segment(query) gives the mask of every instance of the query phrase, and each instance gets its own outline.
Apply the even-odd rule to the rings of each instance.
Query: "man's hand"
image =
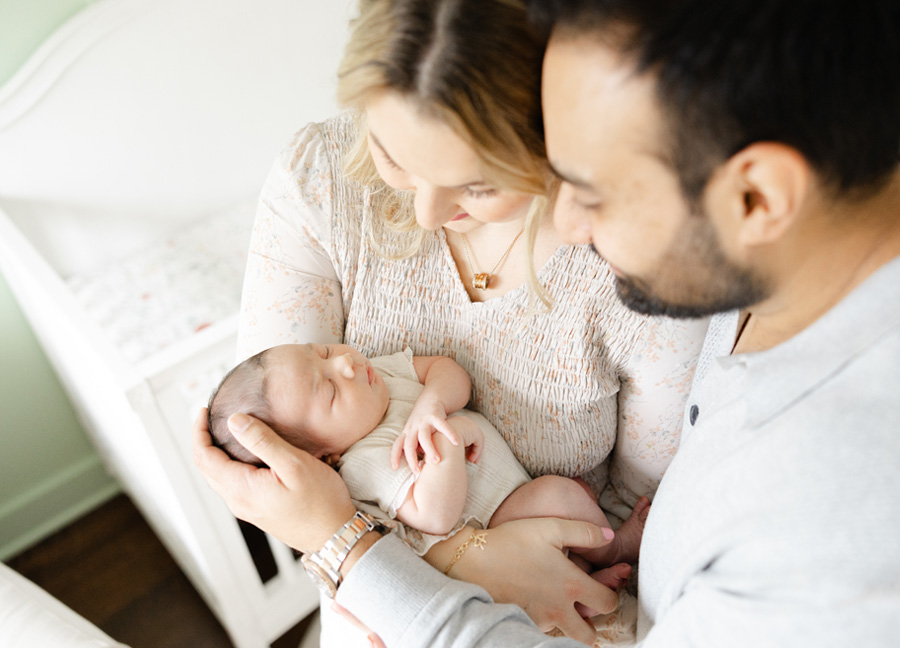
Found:
[[[235,439],[267,465],[261,468],[232,460],[221,450],[214,446],[208,431],[206,412],[203,408],[195,421],[192,430],[195,464],[208,483],[224,500],[235,516],[251,523],[299,551],[306,552],[316,551],[353,516],[356,510],[350,499],[346,486],[337,472],[315,457],[288,444],[263,423],[244,414],[235,414],[229,420],[229,427]]]

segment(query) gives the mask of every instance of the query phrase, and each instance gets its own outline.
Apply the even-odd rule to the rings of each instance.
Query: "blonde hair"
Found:
[[[550,297],[537,278],[533,260],[534,243],[549,206],[550,177],[545,155],[540,103],[540,73],[545,40],[530,25],[524,4],[518,0],[360,0],[359,15],[351,24],[351,36],[338,71],[338,101],[358,112],[359,124],[358,138],[343,160],[346,176],[368,186],[386,188],[370,155],[364,109],[367,100],[387,89],[415,102],[423,115],[444,123],[473,148],[483,164],[484,180],[496,188],[535,196],[526,221],[529,282],[533,293],[549,308]],[[387,256],[402,257],[416,253],[427,233],[416,224],[412,192],[391,191],[382,203],[381,215],[387,228],[405,234],[404,243]],[[370,230],[370,238],[382,254],[384,249]]]

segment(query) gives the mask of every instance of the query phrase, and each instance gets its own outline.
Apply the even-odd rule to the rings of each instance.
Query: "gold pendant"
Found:
[[[478,273],[474,275],[472,283],[473,288],[479,290],[485,290],[487,289],[491,274],[485,273]]]

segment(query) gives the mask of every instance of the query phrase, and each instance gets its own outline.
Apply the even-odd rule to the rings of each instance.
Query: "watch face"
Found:
[[[309,560],[304,557],[301,561],[307,573],[316,585],[325,596],[332,599],[336,596],[337,586],[322,568],[318,565]]]

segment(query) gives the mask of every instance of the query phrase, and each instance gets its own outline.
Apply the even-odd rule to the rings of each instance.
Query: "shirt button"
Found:
[[[695,404],[691,406],[689,415],[690,425],[694,426],[699,415],[699,407]]]

